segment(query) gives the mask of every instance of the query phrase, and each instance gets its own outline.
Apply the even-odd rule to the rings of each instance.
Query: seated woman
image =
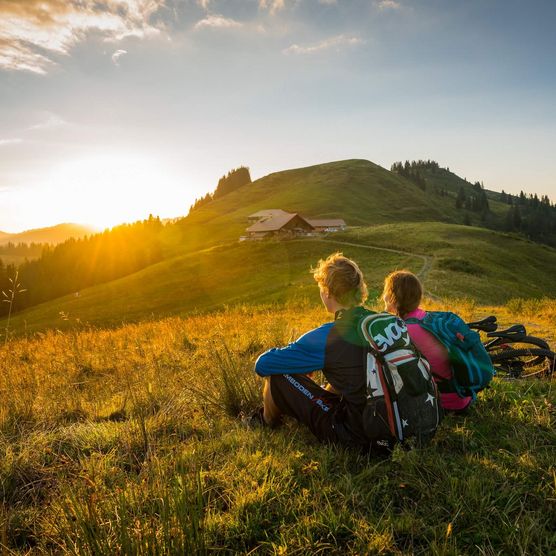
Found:
[[[397,315],[405,320],[410,318],[422,320],[427,312],[419,307],[422,299],[423,289],[419,279],[412,273],[408,271],[395,271],[388,275],[385,279],[382,297],[387,311]],[[451,378],[452,372],[446,348],[430,333],[418,324],[408,324],[407,328],[412,341],[417,348],[428,360],[433,374],[437,382]],[[441,405],[446,410],[454,412],[462,412],[468,408],[472,400],[471,396],[463,398],[454,392],[441,393]]]

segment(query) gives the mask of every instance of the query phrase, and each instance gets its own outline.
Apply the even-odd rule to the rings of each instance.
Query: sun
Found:
[[[35,211],[38,222],[47,213],[49,221],[62,222],[78,222],[102,229],[126,222],[130,222],[146,218],[150,213],[163,216],[176,216],[187,212],[191,195],[183,181],[171,175],[159,160],[131,153],[108,154],[102,153],[64,161],[53,168],[47,180],[33,190],[31,208],[27,212]]]

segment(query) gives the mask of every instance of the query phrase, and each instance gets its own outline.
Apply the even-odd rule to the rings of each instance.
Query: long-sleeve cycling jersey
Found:
[[[325,324],[306,333],[286,347],[271,349],[261,355],[256,362],[255,369],[260,376],[269,376],[275,374],[292,374],[301,373],[306,374],[324,368],[325,364],[326,347],[329,334],[334,322]]]
[[[357,324],[362,315],[367,312],[362,306],[346,310],[341,310],[336,313],[334,322],[327,323],[306,333],[294,342],[283,348],[274,348],[262,354],[256,362],[255,369],[260,376],[268,376],[279,374],[309,373],[321,369],[325,377],[332,386],[342,397],[342,410],[354,433],[359,433],[362,421],[362,413],[366,403],[366,344],[357,331]]]

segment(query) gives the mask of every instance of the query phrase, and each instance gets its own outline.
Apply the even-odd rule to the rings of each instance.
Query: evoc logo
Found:
[[[382,332],[375,335],[373,334],[375,341],[379,351],[383,352],[394,345],[394,343],[407,333],[407,328],[404,322],[400,319],[397,319],[386,326]],[[410,338],[406,338],[406,344],[407,346]]]

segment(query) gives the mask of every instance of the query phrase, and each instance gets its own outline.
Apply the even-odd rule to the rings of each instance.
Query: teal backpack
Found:
[[[366,371],[367,401],[363,414],[363,428],[367,437],[378,444],[386,439],[389,443],[404,442],[413,436],[418,446],[425,446],[434,435],[443,415],[436,385],[433,379],[428,362],[416,349],[410,339],[405,322],[400,318],[388,313],[376,313],[368,311],[361,316],[358,325],[358,330],[361,338],[367,347],[365,365]]]
[[[434,311],[427,313],[423,319],[410,318],[406,320],[406,324],[417,324],[435,336],[447,349],[452,370],[452,379],[438,381],[438,388],[441,393],[456,392],[461,398],[471,396],[475,399],[478,393],[489,385],[495,373],[491,360],[481,341],[478,333],[470,329],[460,317],[451,312]]]

